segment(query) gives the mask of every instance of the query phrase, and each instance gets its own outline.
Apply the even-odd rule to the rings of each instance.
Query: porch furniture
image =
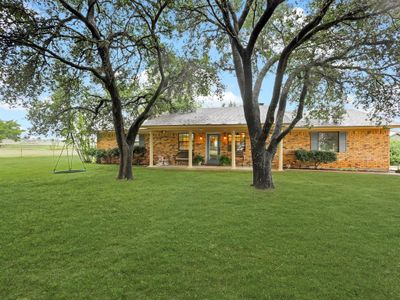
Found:
[[[175,161],[176,165],[180,165],[181,164],[186,165],[188,163],[189,157],[189,152],[186,150],[180,150],[175,157]]]
[[[156,165],[159,166],[167,166],[169,165],[169,161],[168,157],[163,156],[159,156],[158,159],[158,161]]]

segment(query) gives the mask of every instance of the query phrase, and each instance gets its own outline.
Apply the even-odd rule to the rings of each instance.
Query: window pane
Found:
[[[142,134],[137,134],[136,138],[135,139],[134,146],[138,146],[143,147],[145,146],[144,139],[144,135]]]
[[[178,134],[178,147],[179,151],[188,151],[189,149],[189,134],[187,133],[182,133]],[[194,149],[194,134],[192,134],[192,149]]]
[[[324,151],[329,151],[338,152],[339,148],[339,133],[337,132],[323,132],[319,133],[319,140],[318,138],[319,144],[319,150]]]
[[[134,142],[134,146],[139,146],[140,138],[139,139],[139,134],[137,134],[137,135]]]
[[[235,143],[236,155],[243,155],[244,151],[245,153],[246,144],[246,140],[245,133],[237,133],[235,136]],[[232,151],[232,146],[231,148],[232,142],[232,136],[230,133],[228,136],[228,151]]]

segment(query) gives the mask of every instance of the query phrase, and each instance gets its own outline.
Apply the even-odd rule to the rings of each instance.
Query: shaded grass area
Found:
[[[135,168],[137,179],[131,182],[113,180],[118,167],[111,165],[90,165],[87,173],[52,175],[52,158],[3,159],[0,164],[0,299],[30,298],[34,299],[117,298],[140,299],[240,299],[247,298],[280,299],[395,299],[400,297],[400,177],[364,174],[346,174],[293,171],[275,174],[277,190],[271,192],[256,191],[249,186],[251,172],[228,172],[165,170]]]

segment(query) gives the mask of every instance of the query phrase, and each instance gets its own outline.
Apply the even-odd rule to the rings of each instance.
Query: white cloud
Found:
[[[149,75],[147,70],[145,70],[141,72],[138,75],[138,79],[139,85],[143,86],[147,86],[149,83]]]
[[[4,103],[0,103],[0,109],[8,110],[21,111],[25,111],[26,109],[24,107],[20,106],[16,105],[18,106],[12,106],[8,104]]]
[[[197,98],[197,102],[203,107],[219,107],[233,105],[238,106],[242,106],[242,101],[241,97],[237,95],[230,91],[225,91],[227,92],[224,92],[221,100],[217,95],[207,96],[201,96]]]

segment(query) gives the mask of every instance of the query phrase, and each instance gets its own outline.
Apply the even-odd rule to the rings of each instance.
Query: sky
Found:
[[[8,105],[0,103],[0,120],[6,121],[11,120],[16,120],[21,126],[24,130],[28,129],[31,123],[27,120],[26,115],[27,111],[23,108],[17,107],[19,108],[10,108]]]

